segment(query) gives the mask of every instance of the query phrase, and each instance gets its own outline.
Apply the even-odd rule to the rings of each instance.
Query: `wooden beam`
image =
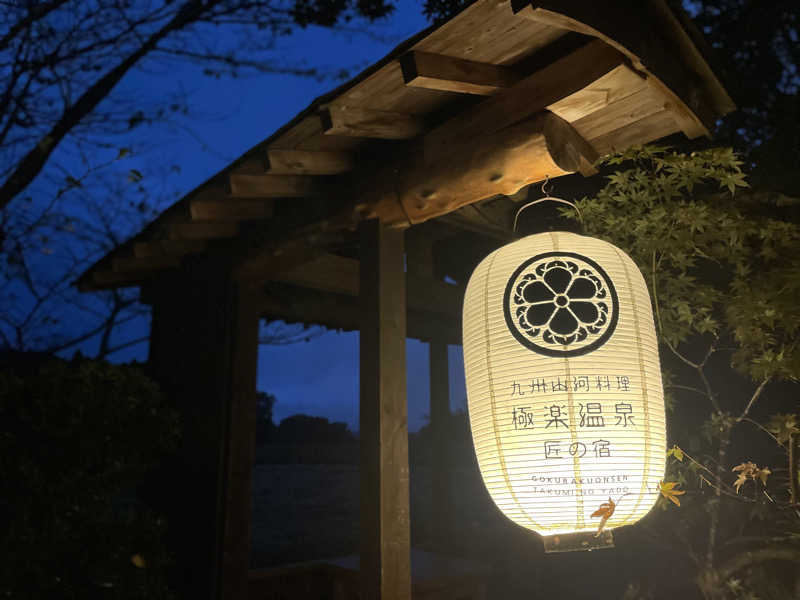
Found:
[[[158,279],[152,286],[153,311],[150,363],[153,374],[181,418],[181,443],[178,450],[160,470],[160,510],[168,515],[170,527],[168,539],[179,596],[220,600],[236,600],[246,597],[251,533],[251,486],[255,429],[255,393],[258,321],[255,300],[232,281],[227,261],[212,257],[196,257],[185,262],[180,271]]]
[[[259,303],[259,314],[264,318],[271,320],[282,320],[289,323],[317,324],[328,328],[351,331],[360,329],[361,311],[357,297],[348,295],[323,292],[317,290],[280,283],[267,283],[262,290]],[[437,339],[456,346],[462,343],[460,314],[449,317],[442,314],[409,307],[407,313],[407,337],[427,341]]]
[[[276,275],[273,280],[297,286],[328,292],[353,296],[359,296],[360,269],[358,260],[330,254],[325,254],[292,269]],[[435,280],[431,277],[410,273],[407,276],[407,302],[409,307],[459,319],[463,300],[464,288]]]
[[[684,56],[690,60],[685,64],[679,59],[694,48],[691,42],[682,44],[674,39],[667,39],[662,32],[669,26],[670,12],[635,1],[611,3],[598,11],[596,3],[590,0],[552,0],[548,1],[512,0],[512,10],[521,17],[551,26],[595,37],[623,53],[631,62],[634,68],[647,76],[671,105],[677,121],[688,138],[707,134],[714,124],[715,113],[706,100],[706,92],[701,84],[702,74],[692,72],[688,65],[696,61],[696,57]]]
[[[238,232],[238,225],[235,223],[176,223],[171,225],[169,229],[170,240],[192,240],[215,239],[235,237]]]
[[[249,584],[248,577],[252,539],[252,484],[255,459],[256,413],[256,381],[257,377],[259,320],[257,309],[257,297],[249,290],[234,285],[227,308],[230,312],[226,369],[227,397],[222,398],[225,408],[223,480],[222,519],[220,600],[240,600],[247,597]]]
[[[401,66],[404,82],[407,86],[469,94],[488,96],[495,94],[499,90],[513,86],[521,78],[512,67],[483,63],[423,52],[415,51],[402,56],[399,61]]]
[[[360,332],[360,422],[361,456],[360,472],[361,516],[360,534],[361,538],[360,567],[361,598],[373,600],[411,600],[408,438],[406,384],[406,318],[403,231],[388,229],[376,219],[362,223],[360,294],[362,310],[362,326]]]
[[[374,110],[355,106],[341,105],[331,105],[321,112],[323,130],[326,135],[336,135],[343,136],[402,140],[417,137],[425,130],[424,121],[419,117],[411,115],[393,112]]]
[[[295,175],[252,174],[236,173],[231,173],[229,177],[231,198],[288,198],[314,196],[320,192],[319,181],[309,176]]]
[[[509,195],[532,183],[574,172],[593,173],[592,163],[597,159],[597,153],[570,125],[552,113],[542,113],[468,143],[454,144],[445,149],[437,149],[426,154],[412,152],[406,153],[406,163],[379,172],[362,182],[357,196],[368,208],[367,217],[379,217],[385,222],[399,224],[418,223],[480,200],[501,194]]]
[[[359,260],[339,256],[332,254],[324,254],[275,277],[275,280],[323,291],[355,296],[359,296]]]
[[[231,199],[208,201],[193,201],[189,204],[192,221],[233,222],[268,218],[272,216],[274,207],[274,200],[261,198],[255,199]]]
[[[351,154],[345,152],[329,151],[313,151],[269,149],[267,153],[266,169],[267,173],[275,175],[334,175],[353,170],[354,162]]]
[[[202,252],[206,247],[206,242],[203,240],[157,240],[145,242],[136,242],[133,247],[134,256],[140,258],[148,258],[162,256],[182,256],[188,254],[193,254]]]
[[[448,343],[439,340],[432,340],[429,345],[430,403],[430,418],[432,446],[431,450],[432,464],[432,479],[431,494],[432,518],[434,539],[437,544],[445,544],[450,530],[450,518],[452,511],[450,492],[450,445],[449,432],[447,427],[450,420]]]

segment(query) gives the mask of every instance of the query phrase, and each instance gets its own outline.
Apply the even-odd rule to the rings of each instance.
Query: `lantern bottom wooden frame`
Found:
[[[545,553],[571,552],[574,551],[589,551],[615,547],[614,543],[613,536],[611,531],[604,531],[598,536],[593,532],[583,532],[543,536],[544,547]]]

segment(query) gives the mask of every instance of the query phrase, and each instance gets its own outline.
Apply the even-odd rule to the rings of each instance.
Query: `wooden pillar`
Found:
[[[449,405],[449,383],[448,348],[445,342],[433,340],[429,344],[430,400],[430,416],[433,441],[432,448],[432,518],[434,539],[437,546],[446,541],[449,531],[451,507],[450,496],[450,446],[447,429],[450,414]]]
[[[362,306],[360,341],[361,543],[360,564],[361,600],[411,600],[410,569],[409,484],[405,341],[406,335],[406,306],[403,231],[386,228],[375,219],[361,225],[360,297]]]
[[[173,584],[180,597],[216,600],[239,600],[246,598],[251,534],[251,494],[255,428],[255,390],[257,359],[258,316],[253,296],[234,283],[224,261],[199,258],[188,260],[180,272],[157,282],[149,292],[153,302],[150,364],[155,377],[180,414],[182,430],[179,450],[171,463],[164,467],[158,492],[167,515],[168,540],[175,557]]]

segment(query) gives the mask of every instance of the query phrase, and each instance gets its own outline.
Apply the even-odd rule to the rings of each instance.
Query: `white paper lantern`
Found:
[[[498,508],[515,523],[544,535],[597,530],[600,518],[590,516],[610,497],[618,506],[606,525],[607,530],[636,522],[650,510],[658,496],[658,483],[664,476],[666,439],[663,394],[656,337],[649,294],[641,273],[627,254],[607,242],[567,232],[535,234],[504,246],[486,257],[472,274],[466,290],[463,313],[463,347],[470,422],[476,455],[485,485]]]

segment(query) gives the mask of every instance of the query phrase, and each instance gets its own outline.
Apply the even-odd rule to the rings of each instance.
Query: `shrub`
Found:
[[[0,563],[0,595],[9,598],[170,598],[164,578],[168,558],[161,541],[166,523],[139,501],[136,492],[148,473],[175,444],[177,437],[177,415],[167,406],[156,385],[135,366],[117,366],[98,361],[21,360],[17,354],[12,366],[0,364],[0,475],[4,489],[0,503],[0,533],[6,556]]]

